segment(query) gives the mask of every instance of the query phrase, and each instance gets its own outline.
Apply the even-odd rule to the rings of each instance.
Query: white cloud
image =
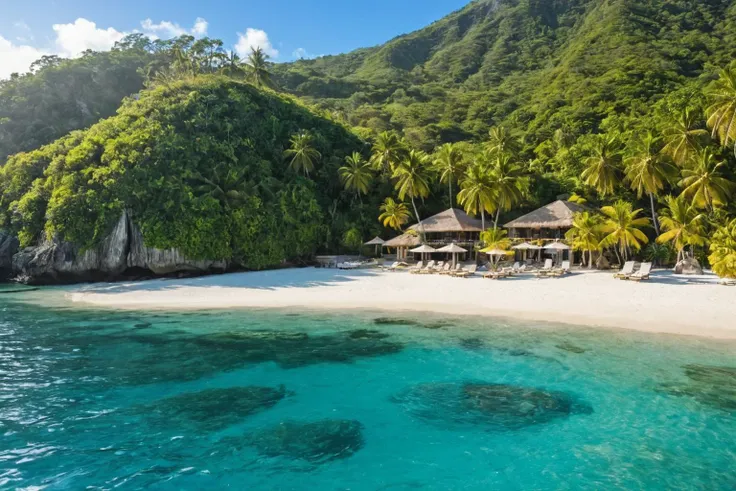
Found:
[[[14,72],[23,73],[27,72],[31,64],[35,61],[48,53],[27,45],[16,45],[0,35],[0,80],[7,78]]]
[[[297,49],[293,51],[292,56],[294,59],[307,59],[305,60],[318,58],[325,55],[316,55],[308,52],[306,49],[302,48],[297,48]]]
[[[247,57],[251,50],[251,48],[261,48],[264,52],[272,58],[277,58],[279,55],[279,51],[273,47],[266,32],[260,29],[248,28],[245,33],[246,34],[238,33],[238,40],[235,46],[235,50],[240,57],[243,58]]]
[[[76,57],[88,49],[99,51],[109,50],[118,41],[131,32],[119,31],[113,27],[100,28],[93,22],[83,18],[78,18],[73,23],[61,24],[54,24],[52,28],[56,36],[51,46],[47,49],[36,48],[27,44],[33,37],[29,26],[20,20],[14,23],[15,28],[24,32],[25,36],[18,36],[15,43],[0,35],[0,80],[7,78],[14,72],[23,73],[27,72],[31,64],[42,56],[54,54],[63,57]],[[142,21],[141,26],[145,35],[152,39],[162,38],[166,39],[184,34],[190,34],[196,37],[206,36],[208,25],[207,20],[198,17],[191,28],[184,28],[175,23],[165,21],[155,24],[149,19]]]
[[[78,18],[74,23],[68,24],[57,24],[53,25],[53,29],[56,33],[57,37],[55,42],[60,56],[69,57],[75,57],[80,55],[84,51],[88,49],[97,51],[108,50],[118,41],[122,39],[126,34],[113,28],[102,29],[98,28],[95,23],[83,18]]]
[[[208,26],[208,22],[204,19],[200,17],[195,20],[194,26],[190,29],[185,28],[176,23],[168,21],[162,21],[156,24],[149,18],[141,22],[141,26],[144,32],[153,38],[157,38],[161,37],[166,38],[178,37],[186,34],[190,34],[196,37],[200,37],[207,34]]]

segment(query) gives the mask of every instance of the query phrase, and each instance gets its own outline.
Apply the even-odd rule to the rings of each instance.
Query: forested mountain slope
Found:
[[[384,45],[347,54],[275,66],[278,81],[285,89],[311,99],[346,118],[353,125],[377,131],[394,128],[403,131],[410,142],[429,151],[440,143],[483,137],[491,125],[507,124],[524,131],[530,149],[550,138],[558,128],[573,136],[597,131],[605,118],[615,114],[637,116],[648,112],[652,102],[730,62],[736,53],[736,8],[730,0],[479,0],[420,31],[393,39]]]

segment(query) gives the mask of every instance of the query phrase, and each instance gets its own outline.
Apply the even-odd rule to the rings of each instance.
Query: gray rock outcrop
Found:
[[[695,258],[691,257],[687,257],[676,264],[675,269],[675,274],[694,275],[703,275],[703,268]]]
[[[12,255],[11,269],[13,274],[27,283],[62,283],[66,282],[111,280],[121,276],[129,269],[145,270],[157,275],[165,275],[179,272],[200,273],[227,270],[228,264],[224,261],[189,260],[176,249],[161,250],[145,246],[140,231],[132,222],[128,213],[124,212],[111,232],[97,247],[83,251],[73,244],[56,239],[44,242],[38,246],[27,248]],[[0,235],[0,252],[2,252],[2,240]]]
[[[12,271],[12,257],[17,253],[19,245],[18,239],[10,234],[0,229],[0,280],[9,276]]]

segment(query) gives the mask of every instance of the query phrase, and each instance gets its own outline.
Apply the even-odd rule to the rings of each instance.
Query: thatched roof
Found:
[[[371,240],[363,244],[366,246],[375,245],[383,245],[385,241],[379,237],[377,236]]]
[[[560,200],[547,205],[512,221],[504,225],[505,228],[532,228],[536,229],[545,228],[555,229],[562,228],[568,228],[572,226],[574,213],[585,211],[585,207],[576,203]]]
[[[422,224],[426,233],[459,232],[481,232],[481,221],[470,217],[464,211],[457,209],[448,209],[448,210],[428,218],[422,220]],[[408,228],[418,231],[419,227],[417,223]]]
[[[401,235],[387,241],[383,243],[383,247],[415,247],[421,244],[419,238],[415,235],[406,233]]]

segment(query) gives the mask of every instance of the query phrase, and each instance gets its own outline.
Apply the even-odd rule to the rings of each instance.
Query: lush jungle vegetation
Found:
[[[693,255],[723,276],[736,276],[736,159],[733,152],[736,132],[736,6],[729,1],[659,0],[480,0],[426,28],[374,48],[288,64],[272,64],[260,50],[241,62],[216,40],[183,38],[159,44],[133,36],[104,57],[140,56],[133,84],[117,93],[145,89],[109,119],[33,151],[11,157],[0,175],[0,225],[14,229],[26,245],[53,234],[89,247],[101,238],[124,207],[132,210],[150,246],[179,248],[194,258],[230,258],[247,267],[263,267],[320,250],[357,249],[362,240],[420,219],[450,206],[461,206],[491,226],[486,242],[507,243],[498,227],[507,219],[562,196],[587,203],[591,211],[578,216],[568,238],[590,261],[604,250],[619,262],[635,255],[666,263]],[[27,97],[44,79],[104,55],[91,53],[79,60],[51,63],[0,85],[0,144],[6,153],[33,148],[75,128],[81,128],[113,109],[96,109],[90,117],[63,121],[46,132],[25,132],[25,119],[58,101],[96,99],[91,95],[50,94],[46,103]],[[310,109],[276,92],[296,94]]]

